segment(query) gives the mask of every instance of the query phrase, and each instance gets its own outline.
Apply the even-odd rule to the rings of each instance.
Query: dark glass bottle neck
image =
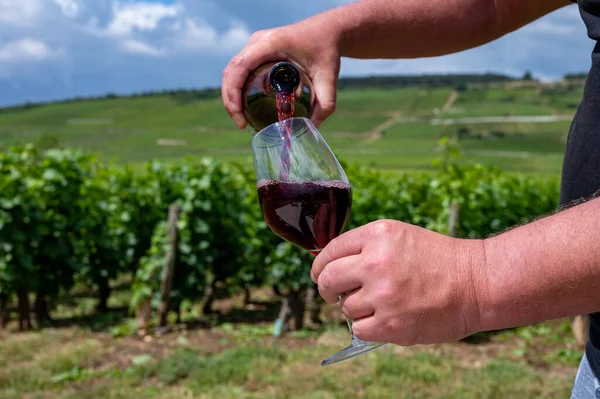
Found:
[[[288,62],[279,62],[272,67],[269,76],[269,81],[273,89],[278,93],[293,93],[300,83],[300,76],[299,72],[295,66]]]

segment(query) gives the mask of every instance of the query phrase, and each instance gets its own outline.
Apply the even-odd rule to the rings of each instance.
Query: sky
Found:
[[[0,0],[0,106],[32,102],[101,95],[112,93],[126,94],[134,92],[182,88],[220,87],[222,70],[233,55],[242,49],[253,32],[288,24],[352,1],[343,0]],[[560,79],[565,73],[588,71],[593,42],[588,38],[576,5],[571,5],[542,18],[529,25],[486,45],[447,56],[409,60],[370,60],[342,59],[341,76],[388,75],[392,74],[496,72],[519,76],[528,70],[542,80]]]

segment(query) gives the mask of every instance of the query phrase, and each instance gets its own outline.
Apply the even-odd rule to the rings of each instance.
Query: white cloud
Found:
[[[181,40],[182,45],[189,48],[206,48],[214,45],[217,40],[217,33],[215,29],[208,25],[202,22],[196,22],[189,18],[185,20],[185,33]]]
[[[522,33],[530,35],[540,35],[544,37],[550,36],[575,35],[585,34],[585,26],[582,20],[577,6],[573,5],[555,12],[544,18],[537,20],[521,29]]]
[[[131,39],[126,39],[122,44],[122,48],[127,52],[139,54],[156,57],[164,55],[164,51],[156,48],[148,44],[137,40]]]
[[[556,22],[548,20],[544,20],[536,22],[532,25],[530,29],[532,33],[541,34],[548,34],[552,35],[561,34],[570,34],[577,33],[578,27],[571,24]]]
[[[80,10],[79,7],[79,3],[75,0],[54,0],[55,3],[59,6],[61,10],[64,15],[70,18],[74,18],[78,16]]]
[[[106,31],[114,35],[127,35],[137,31],[154,31],[164,19],[171,19],[177,17],[180,13],[182,9],[178,4],[171,5],[167,5],[159,3],[139,2],[133,3],[114,3],[113,8],[114,16]]]
[[[195,20],[188,18],[184,21],[183,33],[180,37],[175,39],[184,50],[224,50],[228,51],[241,49],[246,43],[252,34],[250,32],[242,22],[234,21],[230,22],[230,27],[226,32],[219,34],[215,28],[199,19]]]
[[[229,30],[222,36],[220,40],[220,44],[225,48],[230,49],[240,49],[246,44],[250,37],[251,33],[243,23],[239,22],[234,22]]]
[[[5,23],[13,25],[30,25],[36,17],[41,13],[43,6],[42,0],[0,0],[0,23]]]
[[[86,15],[81,20],[79,26],[85,35],[89,35],[101,40],[116,41],[115,45],[123,51],[130,53],[156,57],[160,56],[192,53],[197,54],[231,54],[243,47],[251,36],[251,32],[243,22],[233,18],[228,19],[229,25],[227,29],[218,29],[196,13],[192,13],[181,1],[168,5],[160,3],[151,3],[147,1],[129,2],[117,1],[105,10],[108,15]],[[58,1],[74,1],[72,0],[54,0]]]
[[[35,39],[28,38],[18,40],[9,42],[0,46],[0,61],[8,63],[8,62],[31,61],[40,61],[45,60],[53,56],[53,52],[45,43]]]

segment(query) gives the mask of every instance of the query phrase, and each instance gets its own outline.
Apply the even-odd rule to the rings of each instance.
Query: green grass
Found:
[[[123,319],[107,324],[104,316],[94,315],[87,303],[94,295],[77,287],[72,295],[58,299],[63,308],[52,313],[54,319],[61,324],[87,317],[100,328],[92,329],[83,324],[51,328],[25,333],[16,333],[14,320],[7,331],[0,330],[0,398],[172,398],[189,397],[212,398],[444,398],[568,398],[583,349],[576,346],[568,320],[559,320],[490,333],[480,333],[466,340],[447,344],[409,347],[388,346],[359,358],[330,367],[321,367],[320,362],[346,345],[349,339],[348,331],[339,323],[339,307],[324,305],[322,315],[326,325],[320,327],[309,325],[306,329],[288,334],[279,339],[272,338],[273,322],[248,321],[233,323],[218,323],[197,329],[175,324],[167,333],[154,336],[150,331],[139,335],[133,327],[134,319]],[[224,314],[244,308],[242,295],[217,300],[214,306]],[[277,305],[269,289],[256,289],[252,295],[256,303]],[[126,290],[116,290],[112,302],[115,307],[127,302],[129,294]],[[183,317],[188,320],[198,320],[195,310]],[[118,328],[121,334],[112,334]]]
[[[460,140],[462,156],[460,162],[478,162],[495,165],[509,171],[552,173],[557,175],[560,171],[569,125],[568,121],[554,123],[522,124],[481,124],[466,126],[434,126],[423,123],[398,123],[384,132],[381,138],[373,140],[366,135],[352,134],[324,133],[326,139],[339,157],[347,161],[379,166],[388,169],[427,169],[438,156],[438,142],[444,135],[454,136],[463,128],[468,128],[471,135]],[[501,138],[495,136],[498,132],[502,134]]]
[[[450,89],[423,90],[416,88],[406,88],[404,89],[396,89],[384,90],[376,89],[350,90],[340,91],[338,95],[338,111],[353,113],[386,112],[396,111],[407,112],[431,113],[433,107],[441,107],[445,102],[451,91]]]
[[[355,133],[370,132],[378,125],[384,122],[388,119],[388,116],[384,114],[364,115],[363,114],[340,111],[335,113],[322,124],[319,129],[324,134],[332,132],[342,132]]]
[[[464,343],[408,348],[389,346],[352,361],[326,368],[319,366],[321,360],[340,349],[348,337],[346,332],[337,328],[321,334],[318,338],[286,338],[280,341],[267,337],[259,337],[238,341],[232,332],[229,347],[216,352],[204,341],[211,331],[186,331],[184,340],[178,332],[148,342],[131,336],[114,340],[102,333],[88,333],[75,329],[49,330],[21,335],[4,336],[0,344],[3,355],[3,364],[0,368],[0,396],[4,398],[38,397],[77,398],[177,397],[184,394],[208,398],[337,398],[354,397],[377,398],[500,398],[509,397],[532,398],[568,397],[581,352],[565,344],[563,332],[558,345],[554,340],[552,348],[562,347],[544,357],[547,365],[539,367],[529,364],[527,349],[519,352],[509,347],[522,348],[522,332],[540,327],[533,326],[505,333],[493,343],[469,344]],[[486,352],[495,352],[494,345],[508,340],[506,351],[491,356]],[[543,339],[560,329],[547,327],[549,332],[530,338],[530,342]],[[22,350],[23,335],[26,341],[37,342],[33,349]],[[551,355],[560,351],[569,353],[568,361],[563,361]],[[476,352],[473,344],[482,348]]]
[[[430,120],[439,116],[433,109],[441,110],[452,92],[450,88],[423,90],[415,87],[389,90],[368,89],[362,90],[343,90],[338,93],[337,111],[321,125],[320,130],[331,148],[345,160],[396,170],[427,169],[438,155],[435,150],[441,137],[457,135],[460,129],[470,128],[471,136],[461,138],[462,160],[499,166],[514,171],[556,174],[560,171],[566,136],[571,121],[551,123],[516,123],[461,125],[431,125]],[[0,110],[0,146],[33,142],[48,146],[56,145],[71,146],[99,153],[105,158],[130,163],[158,160],[174,162],[186,156],[212,156],[219,160],[247,162],[251,154],[251,131],[236,129],[224,109],[220,99],[183,101],[179,97],[160,96],[82,101],[35,106],[27,109]],[[538,88],[508,86],[504,88],[472,88],[459,94],[455,102],[443,118],[479,116],[572,114],[582,94],[580,86],[562,86]],[[164,139],[180,141],[184,145],[165,145]],[[378,129],[380,135],[372,135]]]
[[[476,89],[461,93],[453,108],[448,114],[458,117],[498,116],[513,115],[550,115],[553,111],[551,107],[543,105],[542,97],[537,92],[535,88],[518,88],[514,89]]]

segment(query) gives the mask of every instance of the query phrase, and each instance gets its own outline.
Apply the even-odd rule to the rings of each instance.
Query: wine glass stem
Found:
[[[345,314],[344,316],[346,321],[350,332],[351,334],[352,340],[356,340],[355,339],[353,332],[352,326],[352,322]],[[338,297],[340,301],[340,303],[341,303],[343,296],[343,294],[342,294]]]

